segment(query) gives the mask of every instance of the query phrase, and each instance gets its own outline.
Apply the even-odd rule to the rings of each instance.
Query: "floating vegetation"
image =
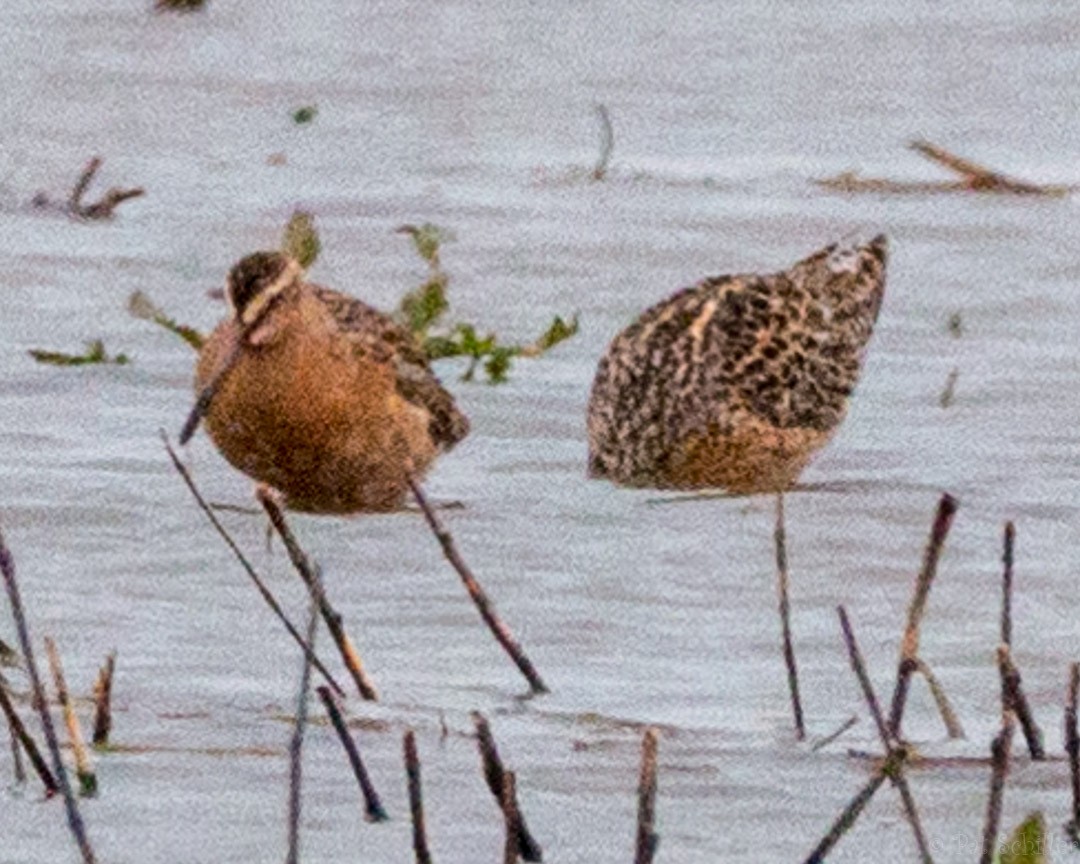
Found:
[[[102,340],[96,339],[87,343],[86,350],[83,354],[71,354],[62,352],[38,349],[29,349],[28,354],[39,363],[57,366],[78,366],[94,364],[104,364],[125,365],[129,363],[130,359],[126,354],[120,353],[110,357],[106,351]]]
[[[166,11],[183,12],[187,13],[203,10],[206,5],[206,0],[156,0],[154,10],[159,12]]]
[[[600,125],[601,140],[600,147],[600,154],[591,176],[594,181],[601,181],[605,179],[614,147],[614,132],[609,112],[606,106],[598,103],[595,108],[595,112]]]
[[[313,214],[307,211],[299,209],[293,212],[284,230],[281,243],[281,250],[298,262],[303,269],[307,270],[315,263],[321,251],[321,242],[315,227]]]
[[[303,106],[293,111],[291,115],[293,122],[298,125],[306,125],[312,123],[318,114],[318,110],[316,105]]]
[[[944,409],[948,408],[953,404],[955,397],[955,390],[959,375],[959,370],[954,367],[949,373],[942,391],[939,397],[939,406]]]
[[[87,164],[74,186],[66,201],[59,203],[53,202],[45,192],[38,192],[31,201],[33,207],[58,209],[75,218],[88,221],[109,219],[118,205],[128,200],[145,195],[145,190],[140,187],[128,188],[111,187],[98,201],[91,203],[83,203],[83,199],[90,184],[101,165],[103,160],[95,156]]]
[[[128,299],[128,310],[134,317],[155,323],[178,336],[196,350],[200,350],[205,341],[205,336],[194,328],[177,322],[162,310],[142,291],[135,291]]]
[[[949,334],[955,338],[960,338],[964,332],[964,325],[961,311],[957,310],[950,315],[947,322],[947,327]]]
[[[481,336],[475,323],[464,322],[439,327],[450,307],[447,291],[450,276],[441,267],[440,249],[442,244],[454,236],[442,228],[426,223],[420,226],[402,225],[397,232],[409,235],[418,254],[429,266],[429,275],[425,281],[402,298],[394,317],[417,337],[430,359],[436,360],[454,357],[467,357],[470,361],[460,380],[468,382],[474,380],[477,369],[482,366],[489,383],[496,384],[506,382],[514,357],[535,358],[576,334],[578,330],[577,316],[567,321],[558,315],[535,341],[524,344],[500,344],[497,334],[490,332]]]
[[[999,850],[1000,856],[998,860],[999,864],[1044,864],[1048,861],[1047,850],[1048,845],[1044,818],[1042,812],[1034,812],[1025,819],[1002,844]]]

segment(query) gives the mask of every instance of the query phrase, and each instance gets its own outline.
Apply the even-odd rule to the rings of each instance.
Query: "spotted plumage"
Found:
[[[213,332],[202,349],[196,369],[196,391],[218,382],[204,415],[208,433],[225,458],[238,469],[281,492],[292,509],[321,513],[389,511],[400,507],[407,492],[409,474],[419,478],[439,453],[450,449],[467,435],[470,425],[431,370],[428,358],[411,334],[382,313],[344,294],[306,282],[298,263],[277,252],[261,252],[245,257],[231,269],[225,290],[231,313]]]
[[[597,368],[588,410],[589,475],[625,485],[677,489],[719,488],[738,493],[784,490],[794,483],[814,452],[825,444],[842,421],[859,374],[862,357],[876,322],[884,291],[887,242],[880,236],[853,249],[830,245],[782,272],[768,275],[736,275],[708,278],[650,308],[614,339]]]

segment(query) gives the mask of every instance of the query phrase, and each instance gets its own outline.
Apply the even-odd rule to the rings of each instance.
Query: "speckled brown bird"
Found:
[[[229,272],[225,293],[231,314],[209,336],[199,355],[195,381],[208,434],[231,465],[282,494],[288,507],[301,511],[333,514],[390,511],[402,506],[410,473],[418,480],[437,456],[465,438],[470,425],[431,370],[429,360],[410,332],[376,309],[344,294],[306,282],[300,264],[279,252],[259,252],[243,258]]]
[[[824,446],[843,420],[884,295],[887,239],[880,235],[866,244],[845,248],[832,244],[782,272],[769,275],[728,275],[706,279],[652,307],[613,340],[597,369],[588,409],[589,475],[629,486],[680,489],[717,488],[740,494],[781,491],[793,485],[815,451]]]

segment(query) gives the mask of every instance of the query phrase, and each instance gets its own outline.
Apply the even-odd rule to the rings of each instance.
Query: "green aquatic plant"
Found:
[[[1043,815],[1039,810],[1030,814],[999,847],[998,864],[1044,864],[1048,861],[1046,827]]]
[[[282,252],[288,255],[297,261],[303,269],[307,270],[315,263],[321,251],[321,242],[314,221],[314,216],[309,212],[298,208],[292,214],[284,230],[280,246]]]
[[[28,354],[39,363],[58,366],[76,366],[98,364],[127,365],[131,360],[126,354],[120,353],[110,357],[106,351],[102,340],[96,339],[86,343],[86,349],[83,354],[71,354],[63,352],[39,349],[29,349]]]
[[[128,310],[134,317],[152,322],[175,334],[196,350],[200,350],[205,341],[205,336],[193,327],[179,323],[169,316],[154,303],[148,296],[141,291],[134,291],[128,299]]]
[[[293,122],[297,125],[307,125],[314,121],[318,113],[317,105],[307,105],[294,110],[291,115]]]

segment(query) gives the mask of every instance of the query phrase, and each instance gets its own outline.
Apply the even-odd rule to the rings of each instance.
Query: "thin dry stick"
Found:
[[[145,191],[141,188],[122,189],[112,188],[97,202],[87,205],[82,205],[82,199],[102,163],[101,157],[93,157],[88,163],[75,184],[69,197],[68,210],[72,215],[85,219],[101,219],[110,217],[114,209],[122,202],[143,195]]]
[[[846,646],[852,668],[858,680],[887,756],[892,756],[898,748],[890,735],[879,703],[867,671],[845,608],[841,604],[837,609]],[[933,864],[927,840],[919,818],[914,799],[903,773],[903,765],[902,760],[888,776],[900,794],[908,820],[912,828],[920,853],[920,857],[924,864]]]
[[[308,693],[310,688],[311,664],[309,657],[305,652],[303,659],[297,703],[295,724],[289,745],[289,788],[287,818],[287,849],[286,864],[299,864],[299,830],[302,806],[301,786],[302,782],[302,749],[308,713]],[[312,602],[306,636],[307,645],[314,645],[318,621],[318,609]]]
[[[104,665],[100,670],[93,689],[95,704],[94,722],[92,739],[93,747],[100,749],[104,749],[108,747],[112,723],[111,705],[112,685],[115,668],[116,652],[112,651],[108,656]]]
[[[1032,760],[1045,760],[1045,752],[1042,733],[1035,720],[1029,704],[1023,692],[1020,673],[1012,661],[1009,647],[1001,644],[997,650],[997,659],[1002,685],[1002,698],[1005,709],[1015,713],[1026,741]]]
[[[971,189],[983,191],[998,191],[1025,194],[1047,194],[1052,187],[1045,187],[1008,177],[998,172],[956,155],[925,140],[915,140],[910,143],[909,147],[927,158],[963,176]]]
[[[21,785],[26,782],[26,772],[22,757],[20,742],[14,730],[9,727],[9,734],[15,781],[17,785]]]
[[[789,583],[786,544],[786,530],[784,512],[784,497],[782,492],[777,494],[774,538],[779,606],[782,629],[782,649],[787,673],[788,685],[793,712],[797,739],[801,741],[805,739],[805,727],[799,690],[797,669],[790,622]]]
[[[595,112],[600,125],[601,142],[600,147],[600,154],[591,176],[594,181],[602,181],[606,176],[614,146],[614,133],[609,112],[606,106],[598,103],[595,107]]]
[[[1065,712],[1064,732],[1065,748],[1069,758],[1072,794],[1072,816],[1066,827],[1066,831],[1074,845],[1080,846],[1080,730],[1078,730],[1078,691],[1080,691],[1080,664],[1073,662],[1070,666],[1070,671]]]
[[[404,733],[403,745],[408,787],[408,792],[413,831],[413,846],[416,864],[431,864],[432,861],[427,840],[422,798],[420,761],[418,757],[414,732],[410,729]]]
[[[1012,624],[1012,599],[1015,531],[1013,522],[1006,521],[1004,531],[1003,566],[1003,600],[1001,616],[1001,642],[1011,648]]]
[[[268,489],[260,486],[256,494],[277,533],[283,542],[293,566],[308,589],[311,599],[317,606],[349,672],[362,698],[371,701],[378,701],[378,695],[373,683],[368,676],[355,646],[344,629],[343,618],[329,602],[317,572],[317,567],[313,566],[301,548],[286,521],[283,512]]]
[[[0,682],[0,709],[4,714],[13,737],[21,744],[45,788],[46,798],[52,797],[60,788],[21,719],[16,712],[8,694],[6,686]]]
[[[409,476],[410,489],[428,524],[439,543],[445,556],[460,577],[484,621],[500,644],[527,680],[533,693],[538,694],[549,692],[548,688],[505,624],[499,617],[492,603],[459,553],[451,535],[442,524],[415,478]]]
[[[309,658],[315,668],[336,693],[343,696],[345,692],[326,667],[307,644],[297,628],[293,625],[272,593],[236,544],[199,491],[186,467],[182,463],[173,449],[166,434],[161,430],[160,435],[174,467],[181,477],[198,505],[244,569],[261,596],[296,643]]]
[[[992,864],[1000,825],[1005,780],[1007,776],[1015,719],[1012,711],[1004,709],[1002,719],[1002,730],[993,740],[991,747],[992,766],[990,788],[983,834],[983,844],[979,864]]]
[[[965,732],[942,686],[929,665],[920,658],[915,658],[916,670],[922,675],[926,682],[946,728],[947,734],[950,739],[962,739],[966,738]]]
[[[17,583],[14,562],[0,532],[0,570],[3,576],[28,676],[30,680],[34,703],[39,712],[46,741],[52,761],[57,784],[64,798],[68,824],[81,853],[85,864],[95,864],[95,857],[87,837],[85,827],[62,760],[57,735],[48,707],[43,686],[33,654],[32,645]]]
[[[360,787],[364,802],[366,821],[379,822],[387,820],[388,816],[373,785],[355,742],[349,732],[340,708],[335,697],[328,687],[320,686],[316,691],[329,715],[332,724],[344,748],[351,767]]]
[[[636,842],[635,864],[651,864],[659,843],[659,837],[655,830],[655,802],[657,787],[657,762],[658,734],[654,728],[647,728],[643,734],[638,793],[638,816]]]
[[[916,670],[919,653],[919,630],[932,583],[936,573],[941,551],[958,506],[958,501],[946,492],[940,499],[909,609],[902,641],[896,682],[891,705],[889,731],[894,738],[899,739],[903,715],[909,687],[911,674]]]
[[[852,715],[839,727],[833,732],[817,741],[811,746],[811,750],[815,752],[820,751],[839,738],[858,723],[858,715]]]
[[[821,864],[843,836],[854,824],[858,817],[890,774],[894,773],[902,764],[905,757],[903,748],[896,748],[883,765],[852,799],[829,829],[818,845],[805,860],[804,864]]]
[[[45,647],[59,702],[61,706],[75,760],[77,778],[79,782],[81,795],[92,798],[97,792],[97,780],[83,736],[67,688],[59,653],[54,640],[47,636],[44,640]]]
[[[519,825],[520,812],[517,807],[516,796],[516,780],[514,772],[505,772],[503,777],[501,806],[504,818],[505,831],[504,850],[504,864],[515,864],[518,859],[520,830]]]
[[[507,773],[504,767],[488,722],[481,712],[475,710],[471,715],[476,730],[478,746],[482,760],[484,774],[489,790],[503,809],[507,806],[505,802],[505,778]],[[525,821],[515,794],[512,798],[510,804],[517,812],[514,822],[516,827],[518,850],[522,859],[527,862],[542,862],[542,849],[532,836]]]
[[[72,212],[77,214],[81,212],[82,208],[81,201],[94,176],[100,167],[102,161],[100,157],[93,157],[86,165],[75,184],[69,197],[68,207]]]

